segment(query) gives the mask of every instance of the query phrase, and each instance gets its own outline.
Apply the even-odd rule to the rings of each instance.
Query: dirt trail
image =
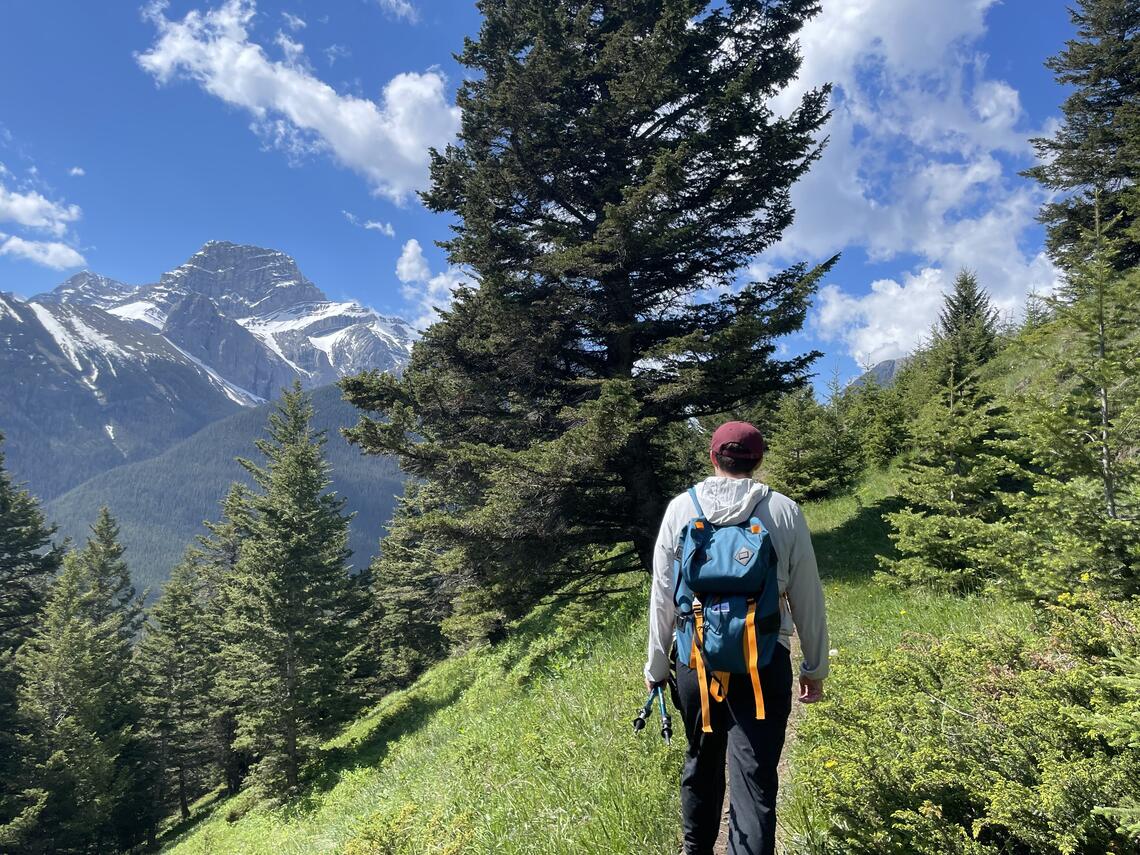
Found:
[[[784,748],[778,768],[780,787],[780,803],[783,804],[789,788],[790,776],[790,750],[795,738],[798,724],[805,711],[804,705],[793,699],[792,709],[787,728]],[[728,838],[729,802],[727,791],[719,836],[713,855],[727,855]],[[798,694],[797,664],[801,659],[798,635],[793,634],[792,641],[793,683],[793,695]],[[777,814],[777,852],[784,852],[785,827],[780,819],[779,808]]]

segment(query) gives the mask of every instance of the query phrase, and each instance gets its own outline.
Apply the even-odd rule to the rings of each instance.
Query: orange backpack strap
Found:
[[[702,731],[706,733],[712,733],[709,699],[709,689],[707,676],[705,668],[703,655],[699,647],[699,641],[703,632],[703,624],[702,611],[698,606],[695,610],[695,630],[690,660],[696,670],[700,692],[702,724]]]
[[[746,659],[753,688],[757,720],[765,720],[766,714],[758,664],[759,655],[757,638],[756,617],[756,604],[755,600],[750,600],[745,625],[745,633]]]

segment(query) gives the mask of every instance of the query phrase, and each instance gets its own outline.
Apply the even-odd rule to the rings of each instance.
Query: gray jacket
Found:
[[[800,508],[795,502],[760,482],[747,478],[709,477],[696,486],[698,498],[708,520],[717,525],[740,523],[755,514],[768,530],[777,556],[781,616],[780,642],[790,649],[790,637],[794,626],[798,630],[804,659],[800,675],[821,680],[828,674],[829,644],[823,592],[809,530]],[[669,673],[669,654],[675,620],[673,562],[675,546],[682,529],[697,513],[687,492],[677,496],[670,502],[661,524],[654,552],[653,580],[650,597],[648,654],[644,672],[647,679],[656,682],[666,679]]]

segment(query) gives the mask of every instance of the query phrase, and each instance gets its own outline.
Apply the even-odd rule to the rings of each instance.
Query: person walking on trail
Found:
[[[809,529],[798,504],[752,477],[767,447],[759,430],[746,422],[727,422],[714,431],[709,449],[714,474],[671,501],[662,521],[654,552],[645,683],[650,690],[669,681],[672,665],[677,666],[673,697],[683,720],[688,743],[681,780],[683,838],[685,855],[711,855],[718,835],[724,799],[727,753],[730,797],[729,855],[774,855],[779,761],[792,702],[791,632],[798,630],[804,659],[799,675],[799,701],[810,704],[821,699],[828,670],[828,636],[824,599]]]

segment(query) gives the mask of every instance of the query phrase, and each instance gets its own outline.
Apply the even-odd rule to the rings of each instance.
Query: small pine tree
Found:
[[[828,398],[821,410],[815,426],[817,432],[814,439],[821,451],[819,459],[820,470],[819,475],[824,485],[823,494],[831,494],[850,486],[863,470],[866,461],[862,438],[857,434],[851,396],[841,385],[837,371],[828,382]]]
[[[258,783],[275,792],[295,792],[305,770],[315,758],[321,741],[354,710],[357,692],[351,682],[361,607],[360,589],[349,576],[347,543],[349,517],[343,513],[345,500],[329,492],[329,467],[323,456],[324,434],[311,430],[312,405],[297,383],[282,399],[269,421],[269,438],[258,442],[265,464],[242,461],[260,490],[249,496],[248,534],[240,545],[238,561],[227,591],[221,679],[228,699],[237,710],[235,747],[251,751],[257,758]]]
[[[371,571],[371,603],[367,621],[369,631],[368,658],[378,666],[372,678],[380,694],[407,685],[428,665],[446,654],[447,644],[441,628],[450,611],[448,604],[452,598],[443,591],[455,555],[433,547],[430,532],[417,525],[424,512],[431,509],[429,485],[409,484]]]
[[[138,648],[138,661],[142,674],[144,723],[157,767],[155,801],[162,809],[176,803],[183,819],[189,818],[189,801],[204,790],[211,771],[212,749],[209,698],[216,676],[216,662],[210,655],[210,627],[206,621],[207,609],[197,555],[192,550],[174,570],[159,599],[150,612],[144,634]]]
[[[957,275],[952,291],[946,296],[936,329],[934,351],[939,357],[940,368],[939,385],[951,383],[951,376],[956,377],[959,382],[968,378],[996,354],[998,338],[998,313],[992,306],[988,293],[981,288],[973,272],[964,270]]]
[[[34,821],[42,801],[42,793],[25,787],[29,773],[23,743],[27,738],[25,723],[19,718],[17,704],[19,675],[14,665],[14,656],[30,635],[41,616],[49,585],[62,560],[62,550],[51,543],[55,529],[47,524],[37,502],[27,491],[16,486],[4,466],[4,456],[0,450],[0,851],[16,850]]]
[[[867,377],[861,385],[847,391],[850,401],[852,430],[859,439],[866,462],[877,467],[886,467],[907,445],[909,437],[907,428],[908,418],[902,394],[894,386],[884,387],[873,377]]]
[[[914,584],[958,592],[976,591],[1001,575],[1001,565],[993,547],[1004,539],[1002,522],[1007,513],[1000,487],[1012,472],[1000,443],[1007,437],[1002,427],[1002,413],[991,397],[966,382],[945,386],[936,398],[927,404],[912,425],[913,451],[903,465],[906,477],[899,491],[907,506],[887,516],[898,556],[880,556],[880,564],[886,578],[902,584]]]
[[[764,465],[765,476],[774,488],[799,501],[820,493],[822,486],[819,481],[818,448],[814,440],[818,433],[817,426],[821,409],[811,388],[807,387],[785,395],[776,408],[768,440],[770,451]]]
[[[1048,598],[1089,585],[1126,597],[1140,593],[1140,464],[1134,451],[1140,444],[1140,378],[1135,370],[1140,361],[1140,272],[1118,273],[1118,243],[1107,236],[1108,228],[1095,218],[1094,230],[1086,234],[1086,254],[1067,274],[1063,285],[1047,300],[1053,319],[1026,338],[1029,352],[1044,368],[1016,398],[1015,427],[1021,436],[1020,449],[1030,460],[1031,488],[1016,507],[1015,521],[1021,534],[1021,564],[1025,593]]]
[[[45,796],[31,851],[116,851],[136,845],[151,821],[145,745],[140,732],[138,673],[132,658],[132,641],[139,628],[142,610],[123,561],[116,523],[104,507],[85,547],[66,556],[62,572],[53,584],[40,624],[16,657],[23,680],[19,708],[31,727],[31,744],[37,758],[36,783]]]

